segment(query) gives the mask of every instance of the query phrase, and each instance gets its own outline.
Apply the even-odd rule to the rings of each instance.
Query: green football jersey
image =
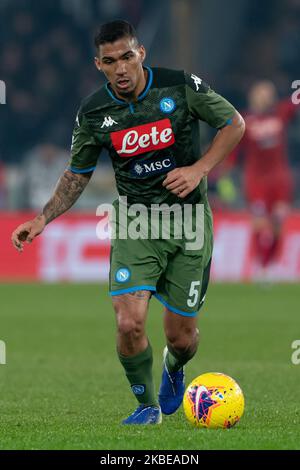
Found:
[[[202,179],[199,186],[183,200],[162,186],[167,173],[174,168],[192,165],[201,158],[200,147],[199,120],[204,121],[216,129],[220,129],[229,123],[235,112],[234,107],[224,98],[212,90],[207,84],[194,74],[162,68],[153,68],[145,67],[148,73],[146,86],[135,102],[127,102],[116,97],[109,82],[83,101],[77,116],[73,134],[69,169],[76,173],[90,172],[94,170],[103,147],[108,150],[114,169],[117,187],[120,196],[126,196],[129,203],[157,204],[190,203],[201,202],[206,195],[207,185],[206,178]]]

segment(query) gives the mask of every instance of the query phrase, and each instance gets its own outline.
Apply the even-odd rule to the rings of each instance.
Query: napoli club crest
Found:
[[[175,107],[175,103],[173,99],[169,97],[164,97],[166,98],[161,99],[160,103],[160,107],[161,111],[168,114],[169,113],[173,112],[176,106]]]

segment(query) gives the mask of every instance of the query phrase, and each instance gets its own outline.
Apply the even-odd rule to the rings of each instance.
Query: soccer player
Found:
[[[287,146],[287,133],[288,125],[294,116],[298,108],[291,99],[279,100],[274,84],[266,79],[255,83],[251,88],[248,95],[249,109],[244,116],[247,130],[243,140],[233,153],[234,160],[240,152],[243,156],[244,166],[244,179],[245,195],[252,215],[253,231],[253,245],[258,265],[253,274],[264,279],[268,274],[268,269],[276,257],[279,244],[282,224],[289,212],[293,193],[293,180],[288,161]]]
[[[156,424],[161,422],[163,414],[173,414],[182,402],[184,391],[184,366],[196,353],[198,344],[197,313],[203,303],[208,283],[212,251],[212,219],[207,197],[206,177],[210,170],[228,155],[240,140],[244,132],[244,121],[232,105],[216,93],[196,75],[174,70],[144,66],[146,51],[139,43],[133,27],[125,21],[118,20],[103,25],[95,39],[96,50],[95,65],[107,78],[107,84],[85,99],[79,109],[74,130],[70,163],[60,179],[50,200],[36,218],[19,226],[12,235],[13,244],[19,251],[23,251],[23,241],[30,242],[43,231],[46,225],[70,208],[78,198],[90,180],[102,148],[108,149],[112,161],[120,198],[114,202],[115,209],[126,208],[135,203],[143,203],[150,210],[152,204],[164,203],[165,210],[170,211],[175,203],[181,207],[189,202],[194,209],[198,203],[204,207],[204,244],[196,250],[186,250],[186,238],[178,239],[174,234],[174,218],[171,224],[170,239],[136,239],[117,237],[112,240],[109,284],[117,322],[117,353],[139,406],[123,423],[128,424]],[[167,345],[164,351],[162,381],[157,399],[152,374],[152,350],[145,328],[149,299],[154,294],[165,307],[164,324]],[[208,151],[200,157],[198,122],[199,118],[219,130]],[[195,223],[195,210],[190,217]]]

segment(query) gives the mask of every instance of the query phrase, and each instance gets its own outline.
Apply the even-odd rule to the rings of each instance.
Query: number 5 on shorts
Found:
[[[199,290],[200,289],[196,288],[200,286],[200,281],[192,281],[191,284],[189,294],[189,299],[187,300],[187,304],[190,308],[195,306],[197,303],[199,295]]]

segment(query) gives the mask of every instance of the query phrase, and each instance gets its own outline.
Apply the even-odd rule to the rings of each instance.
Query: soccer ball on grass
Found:
[[[184,395],[183,404],[185,414],[189,422],[197,427],[216,428],[229,428],[235,425],[240,419],[244,411],[244,397],[241,389],[234,379],[222,373],[206,373],[199,376],[192,381],[187,388]]]

